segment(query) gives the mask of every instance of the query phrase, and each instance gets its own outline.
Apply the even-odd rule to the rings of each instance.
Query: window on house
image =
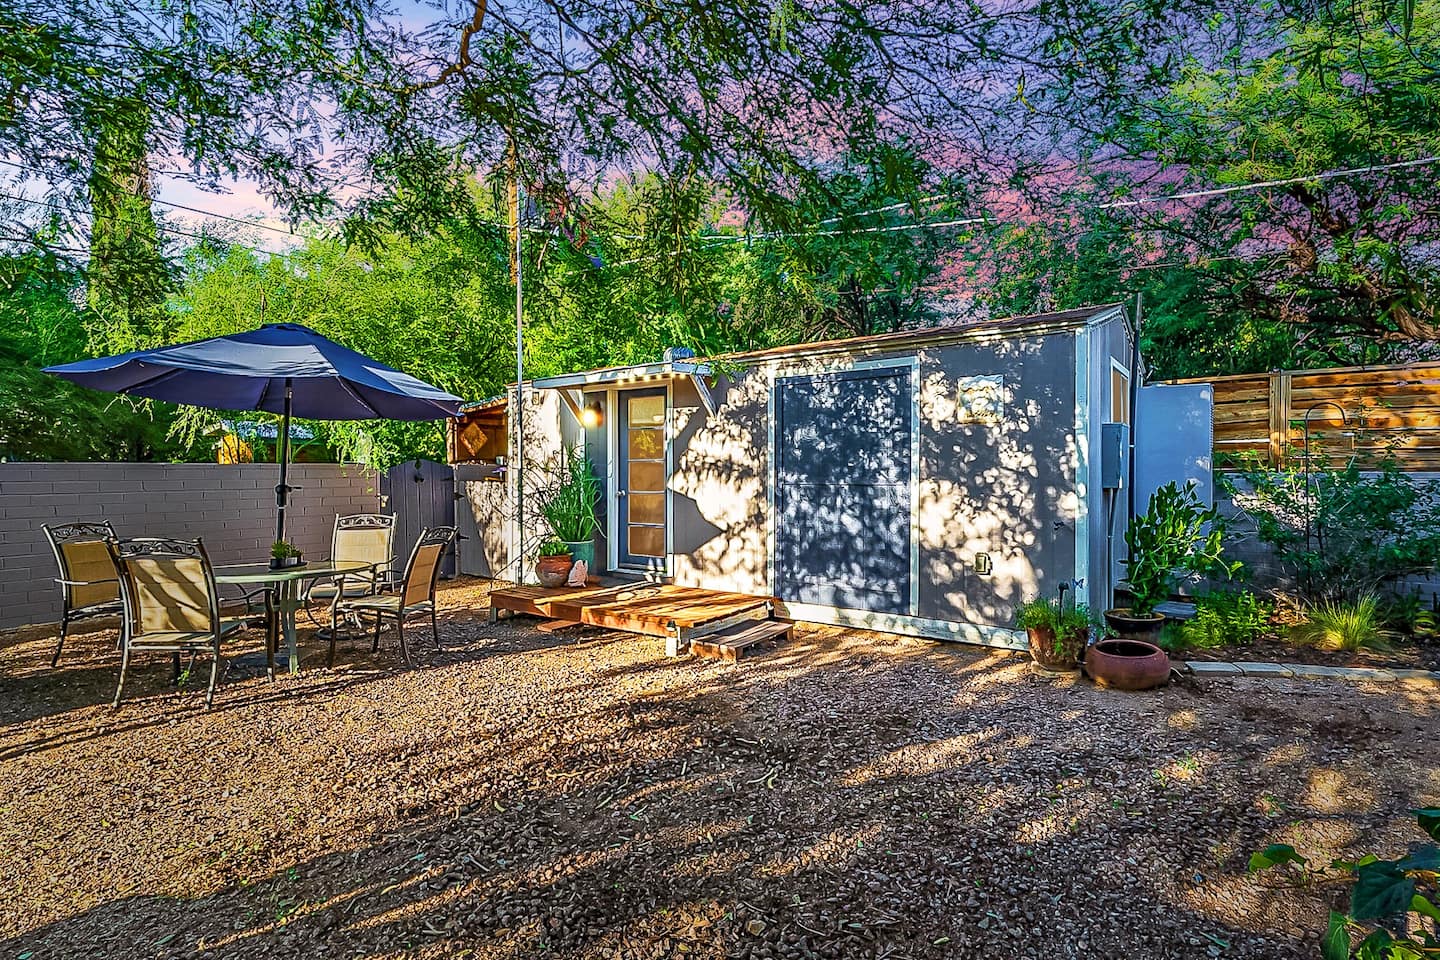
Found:
[[[1130,415],[1130,377],[1125,371],[1117,366],[1112,366],[1111,375],[1111,399],[1112,403],[1111,422],[1130,424],[1131,420]]]

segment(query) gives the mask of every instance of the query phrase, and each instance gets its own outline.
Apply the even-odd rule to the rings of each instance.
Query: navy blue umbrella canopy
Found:
[[[457,415],[462,399],[338,344],[300,324],[279,323],[232,335],[49,367],[46,371],[88,388],[222,410],[258,410],[285,414],[287,384],[292,396],[289,413],[297,417],[325,420],[431,420]]]
[[[283,540],[285,507],[288,496],[289,422],[291,416],[323,420],[383,419],[413,421],[441,419],[457,415],[462,399],[336,343],[301,324],[279,323],[232,335],[50,367],[46,372],[96,390],[223,410],[261,410],[281,415],[283,440],[277,496],[276,540]]]

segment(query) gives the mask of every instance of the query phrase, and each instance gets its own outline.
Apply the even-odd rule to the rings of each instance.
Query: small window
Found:
[[[957,422],[968,423],[998,424],[1003,416],[1003,376],[972,376],[959,378],[957,386]]]
[[[1130,424],[1130,378],[1127,372],[1120,367],[1112,365],[1111,376],[1111,422]]]

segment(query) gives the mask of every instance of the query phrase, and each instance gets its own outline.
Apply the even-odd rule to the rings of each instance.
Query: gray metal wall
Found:
[[[1009,627],[1017,605],[1037,593],[1051,594],[1075,573],[1075,339],[1068,331],[1047,336],[948,346],[914,352],[866,355],[866,359],[903,361],[918,355],[920,383],[919,618]],[[769,397],[775,370],[760,366],[741,372],[734,381],[722,379],[715,392],[723,399],[715,415],[709,417],[688,383],[676,382],[673,400],[677,425],[672,484],[676,582],[764,595],[769,589],[767,565],[769,430]],[[956,422],[958,378],[998,374],[1005,378],[1004,418],[997,424]],[[990,553],[994,572],[983,576],[974,572],[974,554]]]
[[[40,525],[81,520],[110,520],[119,536],[201,537],[216,564],[267,560],[273,539],[277,469],[274,464],[0,463],[0,628],[59,619],[59,596],[54,559]],[[379,503],[376,474],[356,465],[294,464],[288,476],[295,487],[287,514],[287,537],[309,556],[324,557],[329,553],[335,515],[377,511]]]

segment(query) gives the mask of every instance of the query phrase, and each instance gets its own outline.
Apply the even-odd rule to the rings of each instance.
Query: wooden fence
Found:
[[[1214,391],[1213,433],[1216,464],[1220,469],[1249,459],[1275,467],[1305,455],[1308,418],[1308,449],[1314,464],[1342,467],[1352,461],[1370,467],[1389,455],[1403,471],[1440,471],[1440,363],[1425,362],[1405,365],[1353,367],[1202,378],[1172,382],[1213,384]]]

